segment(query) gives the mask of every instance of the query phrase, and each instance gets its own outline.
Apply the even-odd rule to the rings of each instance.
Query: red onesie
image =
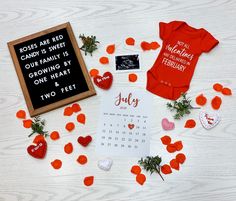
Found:
[[[198,29],[194,28],[190,26],[185,22],[181,21],[173,21],[169,23],[159,22],[160,33],[160,37],[163,41],[162,48],[154,64],[151,69],[147,73],[147,90],[155,94],[168,99],[175,100],[179,98],[182,93],[186,92],[189,88],[190,84],[198,59],[202,52],[208,52],[216,46],[219,42],[209,32],[202,28]]]

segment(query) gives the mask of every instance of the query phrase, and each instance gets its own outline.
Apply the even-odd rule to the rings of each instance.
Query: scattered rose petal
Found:
[[[84,155],[79,155],[78,159],[77,157],[77,162],[82,165],[86,164],[87,162],[87,157]]]
[[[179,163],[176,159],[172,159],[170,162],[170,165],[172,169],[179,170]]]
[[[53,140],[57,140],[61,137],[60,136],[58,131],[53,131],[52,133],[51,131],[50,138]]]
[[[126,44],[130,46],[134,46],[135,42],[135,39],[131,37],[130,37],[125,40]]]
[[[216,82],[213,86],[213,89],[218,92],[221,92],[223,88],[223,86],[221,84],[217,83]]]
[[[130,82],[136,82],[138,77],[137,76],[135,73],[131,73],[131,75],[130,73],[128,77]]]
[[[196,103],[201,106],[204,106],[206,104],[207,100],[207,98],[202,94],[200,94],[200,95],[196,97]]]
[[[41,141],[45,141],[45,139],[43,135],[38,134],[35,138],[34,137],[33,143],[37,144]]]
[[[173,144],[168,144],[166,148],[166,150],[170,153],[172,153],[176,152],[176,146]]]
[[[182,141],[176,141],[174,144],[175,147],[177,151],[178,151],[182,150],[183,146]]]
[[[19,110],[18,112],[17,110],[16,116],[17,118],[24,119],[26,118],[26,112],[23,110]]]
[[[150,50],[151,48],[149,43],[145,41],[143,41],[143,43],[142,41],[140,45],[143,51]]]
[[[190,119],[188,120],[187,120],[184,127],[187,128],[193,128],[197,125],[196,124],[195,120],[191,119]]]
[[[162,144],[167,145],[169,145],[171,142],[171,137],[166,135],[161,138]]]
[[[177,154],[176,157],[177,163],[178,161],[181,165],[182,164],[185,162],[186,158],[185,154],[181,153]]]
[[[166,165],[161,166],[161,172],[164,174],[171,174],[172,172],[171,167],[169,165],[165,164]]]
[[[77,103],[73,103],[75,104],[72,104],[71,108],[74,113],[76,113],[82,110],[81,109],[81,108],[79,104]]]
[[[85,114],[82,113],[77,116],[77,121],[80,123],[85,124],[86,118]]]
[[[73,152],[73,147],[72,143],[67,143],[64,147],[64,149],[65,153],[70,154]]]
[[[99,60],[100,63],[103,64],[109,64],[109,60],[108,57],[101,57]]]
[[[225,95],[229,96],[233,94],[232,93],[231,89],[225,87],[225,88],[222,89],[222,94]]]
[[[143,174],[138,174],[136,177],[137,184],[138,182],[141,186],[142,185],[144,184],[146,180],[146,176]]]
[[[72,108],[68,106],[68,108],[67,106],[64,110],[64,116],[70,116],[74,113],[73,112]]]
[[[95,77],[99,74],[99,70],[97,69],[91,69],[90,72],[89,72],[91,77]]]
[[[140,174],[141,173],[141,169],[140,166],[136,165],[133,165],[131,169],[131,173],[135,174],[136,175]]]
[[[58,159],[55,159],[55,160],[51,162],[52,167],[55,169],[60,169],[62,165],[62,161]]]
[[[85,177],[84,180],[84,185],[87,186],[91,186],[93,184],[94,180],[94,176],[87,176],[89,177]]]
[[[153,50],[155,50],[159,48],[161,46],[156,42],[155,41],[150,43],[150,48]]]
[[[211,104],[213,109],[218,110],[220,107],[222,103],[222,99],[218,96],[216,96],[212,99]]]
[[[115,44],[111,44],[113,45],[108,45],[106,49],[106,52],[109,54],[113,54],[115,51]]]
[[[65,129],[70,132],[73,130],[74,130],[75,126],[73,122],[70,122],[66,124]]]
[[[33,120],[28,119],[27,120],[23,120],[23,126],[26,128],[31,128],[33,122],[31,121]]]

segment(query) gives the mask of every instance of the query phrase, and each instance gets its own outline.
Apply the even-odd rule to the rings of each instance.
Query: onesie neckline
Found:
[[[195,28],[191,26],[185,22],[184,21],[182,25],[180,25],[179,29],[180,31],[189,35],[200,36],[204,30],[203,28]]]

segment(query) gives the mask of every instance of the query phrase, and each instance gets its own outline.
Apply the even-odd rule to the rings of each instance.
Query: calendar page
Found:
[[[142,90],[137,90],[126,88],[120,88],[122,89],[109,90],[107,94],[104,94],[102,99],[100,115],[98,128],[96,138],[96,149],[98,153],[105,155],[138,156],[138,157],[143,156],[149,155],[150,145],[150,117],[152,106],[152,99],[146,91]]]

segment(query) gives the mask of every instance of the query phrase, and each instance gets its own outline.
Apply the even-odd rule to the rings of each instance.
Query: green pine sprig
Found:
[[[159,175],[164,182],[164,179],[161,174],[161,165],[160,165],[162,161],[161,157],[158,156],[158,155],[154,157],[150,156],[148,156],[144,159],[142,158],[138,161],[139,165],[143,167],[143,169],[149,172],[151,173],[149,174],[153,174],[154,172],[158,174],[159,174]]]
[[[85,52],[85,55],[87,55],[87,53],[91,53],[90,54],[92,57],[92,53],[96,50],[98,49],[97,43],[98,45],[99,41],[96,40],[96,36],[90,35],[92,36],[84,36],[84,34],[81,35],[79,35],[79,37],[82,41],[83,44],[81,48],[80,49]]]
[[[185,97],[188,95],[185,93],[181,94],[181,96],[178,100],[171,102],[173,103],[169,102],[167,104],[167,108],[171,110],[169,111],[175,111],[174,119],[180,119],[185,115],[186,115],[190,114],[192,109],[201,109],[198,107],[194,107],[191,105],[191,101],[190,98]]]
[[[49,136],[48,135],[48,131],[46,131],[44,130],[45,124],[45,120],[43,120],[39,117],[41,116],[37,116],[33,119],[31,127],[32,131],[30,135],[27,137],[31,137],[34,134],[39,134],[44,136],[45,137]]]

